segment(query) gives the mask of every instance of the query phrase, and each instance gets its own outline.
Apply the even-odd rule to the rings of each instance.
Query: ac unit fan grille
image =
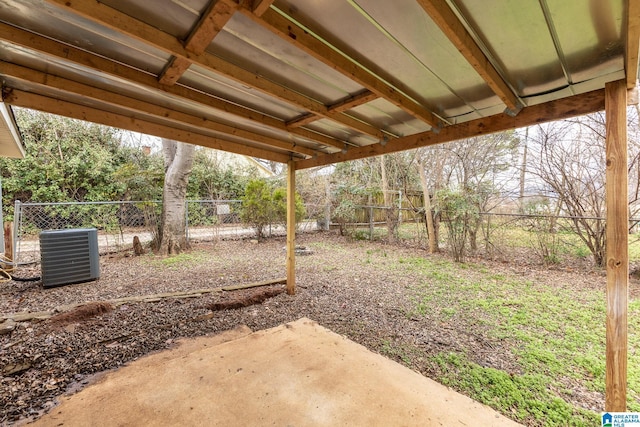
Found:
[[[52,287],[98,279],[100,275],[98,246],[97,239],[97,231],[94,227],[89,229],[49,230],[40,233],[42,280],[44,287]]]

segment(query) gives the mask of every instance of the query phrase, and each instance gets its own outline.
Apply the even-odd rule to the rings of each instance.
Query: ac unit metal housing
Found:
[[[86,228],[84,229],[46,230],[41,232],[39,236],[41,256],[42,283],[45,288],[94,280],[100,278],[99,252],[96,228]]]

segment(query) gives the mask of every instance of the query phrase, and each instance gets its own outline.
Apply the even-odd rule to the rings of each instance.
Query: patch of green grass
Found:
[[[505,372],[476,365],[467,359],[464,353],[440,353],[432,362],[441,365],[442,378],[438,379],[520,421],[540,425],[594,425],[597,413],[576,408],[563,399],[562,393],[568,394],[567,384],[578,384],[585,389],[604,393],[605,349],[605,292],[588,288],[570,289],[540,284],[507,274],[498,274],[472,264],[463,267],[452,262],[411,259],[404,258],[402,266],[420,272],[424,280],[422,285],[412,287],[414,306],[410,316],[428,315],[444,322],[449,321],[455,316],[459,328],[472,328],[476,325],[481,325],[487,338],[506,342],[516,359],[521,375],[512,375]],[[640,410],[640,354],[630,350],[628,364],[629,410]],[[629,349],[640,347],[640,324],[640,301],[631,301],[629,305]]]
[[[636,261],[640,260],[640,238],[637,234],[633,236],[629,236],[629,255],[630,261]]]
[[[444,307],[446,308],[442,308],[440,312],[443,317],[445,320],[449,320],[454,317],[457,312],[456,308],[452,307]]]
[[[211,255],[205,252],[199,251],[190,251],[162,258],[153,258],[152,263],[157,266],[173,269],[183,266],[193,266],[207,261]]]
[[[330,250],[353,254],[353,246],[359,248],[363,263],[368,259],[372,268],[405,272],[413,278],[420,277],[421,284],[411,280],[406,283],[412,304],[405,313],[408,318],[427,316],[433,321],[451,324],[458,321],[457,328],[475,330],[487,340],[500,342],[499,348],[507,348],[516,364],[515,373],[479,366],[466,356],[464,348],[457,353],[440,353],[431,360],[432,365],[442,366],[440,377],[435,378],[495,408],[511,418],[533,425],[596,425],[598,413],[571,406],[570,399],[573,388],[604,393],[605,349],[605,296],[603,290],[577,286],[573,289],[539,283],[505,272],[496,272],[485,265],[470,263],[458,264],[438,256],[397,256],[391,251],[370,246],[367,241],[348,245],[338,245]],[[640,411],[640,353],[634,349],[640,348],[640,301],[631,300],[629,307],[628,411]],[[394,340],[382,343],[381,352],[408,365],[418,357],[424,356],[424,349]],[[588,277],[584,280],[603,280],[598,277]]]
[[[587,258],[591,256],[592,255],[588,248],[583,244],[575,246],[572,252],[573,255],[578,258]]]
[[[402,361],[405,366],[412,366],[412,361],[411,357],[416,351],[416,349],[410,346],[403,345],[389,340],[383,340],[380,352],[388,357],[398,360]]]
[[[366,255],[363,262],[366,264],[372,264],[373,262],[379,258],[386,258],[387,254],[386,250],[380,248],[376,248],[374,249],[367,249],[365,253]]]
[[[384,240],[387,236],[387,232],[386,228],[373,228],[373,234],[369,228],[356,228],[352,229],[348,229],[347,232],[349,237],[354,240],[359,241],[380,241]]]
[[[439,370],[443,373],[439,379],[443,384],[464,392],[476,400],[495,408],[514,419],[534,425],[557,426],[590,426],[595,425],[599,418],[597,413],[574,407],[552,393],[548,386],[548,376],[530,373],[521,375],[513,374],[492,368],[486,368],[469,361],[465,356],[457,353],[440,353],[432,358],[432,362],[438,366]]]

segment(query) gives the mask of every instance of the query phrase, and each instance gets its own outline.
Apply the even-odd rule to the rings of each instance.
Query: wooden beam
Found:
[[[611,412],[626,412],[627,384],[627,323],[629,266],[628,251],[628,168],[627,148],[626,81],[621,80],[605,84],[606,126],[606,268],[607,273],[606,314],[606,379],[605,410]]]
[[[360,93],[349,97],[339,102],[328,107],[328,110],[332,112],[341,112],[346,111],[374,100],[379,98],[380,96],[368,90],[366,90]]]
[[[634,88],[637,84],[638,74],[638,66],[640,46],[640,1],[636,0],[627,0],[626,3],[627,10],[625,32],[625,60],[626,82],[628,89]]]
[[[260,18],[246,9],[240,9],[240,12],[251,18],[255,22],[259,24],[306,53],[358,83],[380,97],[384,98],[408,113],[434,127],[440,127],[440,121],[430,110],[409,97],[397,88],[390,85],[372,74],[357,63],[357,58],[353,60],[338,52],[333,48],[317,38],[309,32],[295,23],[287,19],[274,10],[268,10]]]
[[[320,120],[318,119],[322,118],[312,113],[308,113],[289,121],[286,124],[288,128],[296,128],[304,126],[315,121]]]
[[[382,131],[373,126],[345,114],[330,112],[324,104],[274,82],[269,79],[230,63],[216,56],[205,53],[197,55],[187,50],[177,38],[154,27],[132,17],[96,0],[44,0],[50,3],[118,32],[134,38],[179,58],[183,58],[206,69],[223,75],[235,81],[256,89],[268,95],[337,122],[360,133],[382,139],[385,135]]]
[[[180,78],[187,70],[191,66],[192,62],[185,58],[172,56],[170,60],[164,70],[159,74],[158,80],[161,84],[170,86],[175,84]]]
[[[136,99],[120,94],[80,83],[60,77],[6,62],[0,60],[0,66],[3,75],[9,76],[35,84],[53,88],[69,93],[75,94],[84,98],[97,100],[109,105],[126,108],[132,113],[140,112],[155,116],[161,119],[170,121],[176,124],[186,124],[252,141],[267,148],[275,148],[312,157],[318,155],[318,151],[287,141],[249,131],[205,118],[195,116]]]
[[[368,90],[366,90],[358,94],[349,97],[339,102],[328,107],[327,110],[331,113],[341,113],[376,99],[380,97],[378,95]],[[309,113],[301,116],[286,123],[288,128],[293,128],[301,127],[323,118],[313,113]]]
[[[600,111],[604,109],[604,90],[598,90],[533,106],[524,109],[516,116],[500,114],[455,125],[445,127],[438,133],[429,131],[407,136],[391,141],[385,145],[375,144],[349,149],[345,152],[339,152],[322,156],[316,158],[297,161],[296,168],[302,169],[370,157],[388,153],[396,152],[458,140],[532,125]]]
[[[218,110],[250,120],[263,125],[285,131],[324,145],[341,149],[344,147],[345,142],[305,129],[289,129],[283,121],[242,106],[226,101],[180,85],[170,86],[160,84],[154,76],[77,48],[72,47],[38,35],[0,22],[0,39],[36,52],[44,53],[64,61],[70,61],[85,67],[159,91]]]
[[[273,285],[280,284],[286,284],[287,279],[286,278],[273,279],[256,282],[249,283],[236,285],[223,286],[221,289],[224,291],[230,291],[246,289]]]
[[[495,94],[499,96],[510,112],[516,114],[522,109],[523,105],[488,59],[449,6],[445,0],[418,0],[418,2],[445,35],[489,86]]]
[[[186,49],[198,55],[202,54],[217,35],[231,18],[240,5],[231,0],[211,0],[210,4],[189,36],[185,44]]]
[[[176,140],[235,153],[284,163],[290,160],[290,156],[259,148],[236,143],[198,133],[175,128],[165,125],[129,116],[114,113],[68,102],[40,95],[9,88],[6,88],[3,101],[11,105],[38,110],[50,113],[142,133]]]
[[[269,8],[274,1],[275,0],[253,0],[253,3],[251,8],[253,12],[256,16],[262,16]]]
[[[287,278],[287,282],[286,286],[287,294],[291,295],[295,295],[295,241],[296,223],[295,212],[296,208],[295,201],[295,194],[296,190],[295,175],[295,161],[291,160],[287,164],[287,247],[287,258],[286,262]]]
[[[197,55],[202,54],[215,37],[222,29],[238,8],[238,4],[231,0],[212,0],[208,7],[185,42],[185,49]],[[163,84],[171,85],[176,83],[182,75],[188,69],[192,62],[186,58],[173,56],[167,66],[160,75],[159,81]]]

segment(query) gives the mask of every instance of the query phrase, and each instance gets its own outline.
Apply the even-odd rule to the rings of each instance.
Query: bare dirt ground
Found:
[[[227,292],[218,290],[188,298],[162,299],[154,302],[104,303],[93,306],[85,313],[60,320],[59,316],[43,321],[18,322],[14,330],[0,336],[0,424],[9,425],[35,417],[54,406],[57,395],[80,389],[93,374],[118,367],[145,354],[170,347],[177,338],[215,334],[243,324],[254,330],[265,329],[306,316],[335,332],[344,335],[376,352],[384,353],[383,347],[390,342],[406,342],[421,349],[423,353],[398,356],[398,361],[429,376],[435,374],[434,367],[427,363],[428,356],[443,351],[464,350],[476,363],[509,371],[518,369],[504,343],[487,338],[480,325],[473,328],[438,321],[428,314],[420,318],[407,315],[413,308],[409,288],[425,278],[397,267],[401,257],[431,256],[422,250],[365,242],[351,242],[333,234],[313,234],[300,237],[298,243],[313,249],[313,255],[297,257],[297,293],[293,296],[278,292],[284,285],[279,285]],[[255,244],[246,240],[196,244],[191,252],[179,258],[182,262],[146,255],[140,257],[118,254],[101,257],[101,277],[98,281],[46,289],[38,282],[0,282],[0,313],[46,311],[62,305],[92,301],[101,302],[127,297],[214,288],[285,277],[284,239]],[[530,277],[541,282],[600,286],[604,278],[598,273],[565,269],[550,271],[530,264],[517,265],[483,261],[489,269]],[[269,297],[262,303],[239,308],[212,310],[231,298],[253,297],[265,290]],[[590,394],[582,397],[577,392],[575,405],[595,409],[602,406],[602,396]],[[27,276],[38,271],[21,270],[17,274]]]

